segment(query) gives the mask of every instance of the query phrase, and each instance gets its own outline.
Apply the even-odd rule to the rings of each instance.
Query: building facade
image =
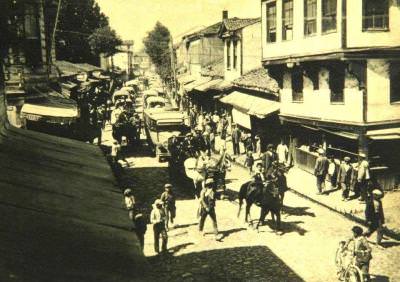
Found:
[[[369,155],[370,160],[385,173],[398,166],[398,157],[393,156],[395,146],[400,138],[400,94],[399,79],[400,31],[397,27],[400,23],[400,10],[398,1],[347,0],[276,0],[274,1],[262,1],[262,61],[269,74],[277,80],[281,89],[281,106],[280,119],[300,135],[307,135],[310,139],[296,138],[297,146],[322,146],[335,155],[340,156],[349,154],[356,158],[361,152]]]

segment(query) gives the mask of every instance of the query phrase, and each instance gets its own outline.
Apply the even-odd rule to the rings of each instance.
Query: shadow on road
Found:
[[[152,271],[148,276],[149,281],[291,281],[295,282],[304,280],[300,277],[288,266],[268,248],[264,246],[243,247],[220,249],[185,254],[178,256],[173,256],[155,257],[151,259],[152,269],[158,271]]]
[[[232,229],[218,232],[221,234],[220,240],[221,240],[228,237],[232,234],[242,231],[247,230],[246,228],[234,228],[236,229]]]
[[[307,211],[309,210],[309,207],[292,207],[283,205],[282,212],[289,215],[302,216],[308,216],[315,217],[315,213]]]
[[[390,281],[389,277],[381,275],[371,275],[371,280],[369,281],[374,282],[388,282]]]

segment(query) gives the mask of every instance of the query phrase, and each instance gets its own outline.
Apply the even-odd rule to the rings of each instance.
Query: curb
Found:
[[[312,202],[327,209],[340,215],[352,221],[365,227],[367,227],[365,220],[362,219],[358,217],[351,213],[337,209],[325,204],[310,197],[294,189],[289,187],[288,191],[302,198]],[[395,240],[400,240],[400,232],[397,232],[386,227],[384,227],[383,230],[383,234],[388,237]],[[244,168],[245,166],[239,162],[236,161],[236,159],[232,159],[232,162],[241,167]]]

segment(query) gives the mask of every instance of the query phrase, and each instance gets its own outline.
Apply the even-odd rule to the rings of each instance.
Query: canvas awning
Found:
[[[212,79],[214,80],[210,80],[210,81],[200,85],[196,86],[194,89],[198,91],[204,92],[208,91],[212,89],[217,89],[213,88],[223,82],[223,79]]]
[[[44,121],[50,123],[70,124],[76,120],[79,116],[77,104],[74,100],[64,98],[62,95],[53,91],[54,92],[49,92],[46,98],[30,103],[25,103],[21,110],[21,117],[25,118],[32,121]]]
[[[273,113],[280,111],[280,106],[279,102],[251,95],[237,91],[235,91],[219,100],[223,103],[232,105],[235,108],[244,113],[255,116],[262,119]]]
[[[395,140],[400,139],[400,128],[391,128],[387,129],[371,130],[367,131],[367,135],[370,139],[375,140]]]
[[[189,74],[183,74],[179,76],[178,75],[177,79],[180,84],[183,85],[187,84],[194,81],[195,79],[196,81],[196,77]]]
[[[193,90],[194,88],[202,85],[209,82],[212,79],[209,77],[200,77],[194,81],[184,86],[184,90],[187,92],[189,92]]]

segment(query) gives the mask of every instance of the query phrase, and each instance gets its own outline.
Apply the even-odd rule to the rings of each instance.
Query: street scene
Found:
[[[400,259],[400,64],[400,5],[397,1],[349,0],[220,0],[168,1],[108,0],[5,0],[0,3],[0,192],[0,281],[356,281],[400,281],[400,272],[396,262]]]

